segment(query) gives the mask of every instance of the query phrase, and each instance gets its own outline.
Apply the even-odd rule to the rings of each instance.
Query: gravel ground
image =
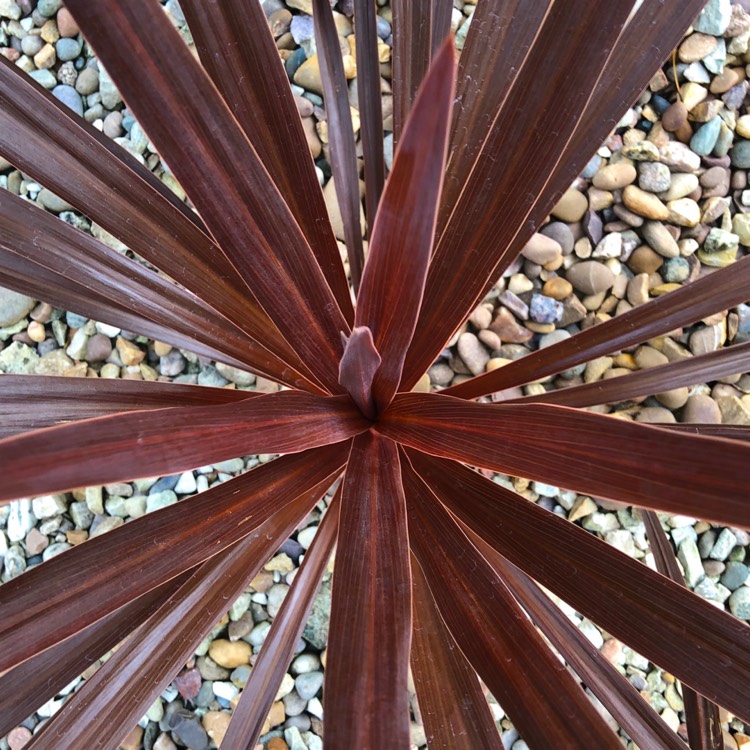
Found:
[[[750,117],[747,112],[750,17],[740,4],[711,0],[690,34],[593,158],[510,269],[429,371],[430,386],[435,390],[502,365],[660,295],[745,255],[750,247]],[[126,750],[215,747],[222,739],[233,706],[328,502],[319,506],[259,574],[124,743]],[[0,372],[158,380],[273,391],[273,383],[0,288]],[[178,475],[111,485],[18,502],[0,509],[0,579],[4,582],[62,551],[157,508],[175,503],[272,457],[243,457]],[[0,0],[0,51],[82,116],[139,158],[178,193],[182,194],[79,34],[76,25],[59,0]],[[330,595],[329,573],[260,739],[266,750],[316,750],[322,746],[322,688]],[[750,538],[744,530],[716,527],[689,517],[662,517],[677,548],[689,587],[719,607],[750,621],[750,589],[745,558]],[[308,0],[265,0],[264,6],[288,71],[338,239],[344,238],[327,161],[327,131]],[[742,305],[629,351],[599,359],[519,390],[519,395],[599,380],[712,351],[726,344],[750,340],[750,307]],[[711,383],[597,409],[636,421],[750,424],[750,375],[742,373]],[[653,566],[642,522],[629,508],[521,479],[498,477],[500,482],[601,537],[620,550]],[[562,604],[566,612],[674,728],[684,733],[683,703],[676,680]],[[0,186],[28,198],[128,255],[131,251],[49,191],[0,160]],[[0,750],[18,750],[85,678],[85,674],[0,742]],[[391,29],[389,5],[378,0],[386,132],[391,128],[390,64]],[[750,747],[750,732],[737,720],[723,712],[728,748]],[[459,48],[463,43],[475,4],[456,0],[453,22]],[[525,748],[499,706],[490,699],[506,748]],[[337,26],[343,39],[351,37],[350,2],[339,0]],[[176,0],[167,0],[164,8],[188,42],[191,38]],[[412,744],[425,746],[417,705],[413,705]],[[356,67],[352,55],[343,58],[356,107]],[[393,139],[386,134],[386,153],[390,164]]]

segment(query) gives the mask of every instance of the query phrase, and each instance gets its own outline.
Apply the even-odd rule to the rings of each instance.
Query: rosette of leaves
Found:
[[[584,0],[479,0],[459,63],[447,37],[452,2],[393,0],[395,161],[385,182],[374,0],[354,0],[369,244],[366,260],[359,221],[358,167],[336,32],[327,0],[314,2],[319,59],[325,86],[331,160],[346,232],[352,284],[344,271],[288,82],[259,2],[182,0],[201,61],[197,61],[155,0],[69,0],[68,8],[192,205],[184,204],[141,164],[0,57],[0,153],[19,169],[55,192],[159,270],[153,271],[6,191],[0,194],[0,283],[78,313],[264,376],[285,386],[271,394],[154,382],[2,376],[1,500],[183,471],[243,454],[281,454],[279,459],[76,546],[0,587],[0,736],[118,643],[119,649],[34,736],[30,749],[115,747],[181,669],[227,606],[329,489],[341,482],[233,712],[223,748],[254,748],[332,551],[336,549],[325,697],[325,748],[408,748],[410,664],[430,748],[501,748],[480,677],[531,747],[618,748],[622,746],[570,671],[575,672],[641,748],[681,748],[685,744],[559,612],[540,584],[684,683],[692,748],[720,747],[717,705],[750,720],[750,630],[743,623],[577,527],[486,478],[493,471],[524,477],[636,506],[750,528],[746,480],[750,451],[743,428],[649,426],[585,409],[729,375],[747,363],[747,344],[606,381],[505,401],[476,401],[672,331],[744,301],[750,284],[747,258],[556,344],[436,394],[412,389],[649,81],[700,9],[700,1],[619,3]]]

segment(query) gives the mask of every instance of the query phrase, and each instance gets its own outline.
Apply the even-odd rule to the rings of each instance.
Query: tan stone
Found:
[[[592,182],[596,188],[609,191],[623,188],[631,184],[636,180],[637,174],[635,167],[627,162],[620,162],[622,163],[611,164],[601,168],[594,176]]]
[[[211,739],[213,740],[217,747],[221,745],[228,728],[231,715],[229,712],[221,711],[209,711],[203,716],[202,723],[204,728]]]
[[[145,357],[145,351],[141,350],[135,343],[121,337],[117,337],[116,347],[123,363],[126,367],[140,364]]]
[[[209,655],[217,664],[228,669],[232,669],[242,665],[246,665],[250,663],[250,658],[252,654],[252,649],[250,645],[243,641],[231,641],[224,639],[215,639],[209,648]]]
[[[646,218],[657,220],[665,220],[669,219],[670,215],[669,209],[664,205],[660,199],[653,194],[642,190],[634,185],[628,185],[623,192],[623,202],[627,208],[637,214]]]
[[[573,188],[569,188],[563,195],[557,205],[553,208],[552,213],[555,217],[569,223],[580,221],[588,207],[588,202],[584,194]]]

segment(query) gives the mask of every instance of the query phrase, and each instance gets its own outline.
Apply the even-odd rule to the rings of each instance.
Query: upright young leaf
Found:
[[[339,252],[311,158],[305,158],[309,150],[298,112],[286,73],[260,3],[223,0],[209,4],[198,0],[182,0],[181,4],[202,62],[268,171],[305,235],[346,319],[351,322],[353,315],[351,297]]]
[[[237,750],[253,750],[257,745],[264,723],[294,654],[323,575],[331,557],[337,536],[340,493],[340,488],[321,521],[311,546],[305,553],[303,562],[274,620],[251,671],[250,677],[232,714],[232,719],[223,741],[224,746]]]
[[[359,172],[349,99],[349,94],[338,36],[329,0],[313,0],[313,15],[318,58],[323,86],[329,137],[330,159],[343,226],[352,278],[352,284],[356,292],[359,287],[364,265],[364,254],[360,221],[361,207],[359,185]]]
[[[669,293],[574,335],[495,370],[447,389],[442,393],[463,398],[474,398],[533,381],[562,371],[600,356],[624,349],[692,323],[717,312],[744,302],[750,285],[750,258],[743,258],[730,266],[716,270]]]
[[[306,496],[293,503],[295,513],[290,515],[288,507],[278,511],[251,535],[203,563],[193,574],[83,686],[31,741],[30,750],[56,750],[62,746],[70,750],[88,750],[94,746],[115,747],[155,701],[182,667],[194,654],[200,643],[233,601],[240,595],[261,567],[311,510],[318,498]]]
[[[341,352],[340,331],[348,332],[348,325],[299,227],[254,150],[221,97],[157,2],[150,0],[101,0],[93,5],[87,0],[72,0],[67,4],[85,35],[95,41],[97,54],[117,85],[133,113],[192,200],[214,238],[252,288],[261,306],[322,383],[333,391],[340,391],[337,381],[337,363]],[[133,58],[150,61],[144,68],[132,66]],[[190,105],[197,99],[201,107]]]
[[[500,740],[497,728],[476,674],[460,650],[440,615],[420,565],[413,556],[411,564],[414,625],[412,635],[411,664],[420,712],[424,725],[429,750],[497,750]]]
[[[414,469],[450,512],[511,562],[605,630],[707,697],[746,720],[750,714],[750,627],[586,531],[459,464],[435,459],[417,451],[407,450]]]
[[[371,237],[368,259],[361,284],[354,325],[370,327],[382,362],[373,382],[373,397],[380,410],[388,405],[396,391],[421,304],[431,249],[440,192],[454,82],[454,56],[452,39],[447,39],[439,52],[420,91],[398,148]]]
[[[273,514],[308,492],[311,498],[319,498],[335,479],[346,461],[348,444],[282,457],[177,504],[157,510],[71,548],[0,587],[0,604],[3,614],[0,624],[0,639],[5,647],[0,653],[1,672],[62,641],[154,588],[159,586],[225,549],[254,531]],[[116,560],[118,565],[103,565],[102,560]],[[297,518],[293,506],[290,513]]]
[[[685,722],[687,726],[689,743],[692,750],[723,750],[724,745],[719,710],[716,705],[686,686],[682,686],[682,695],[685,706]],[[677,562],[677,558],[659,521],[657,514],[648,510],[640,510],[646,529],[647,537],[659,572],[679,584],[685,585],[685,580]]]
[[[410,539],[414,553],[421,566],[441,614],[457,643],[530,746],[542,748],[557,744],[570,750],[611,749],[621,748],[619,741],[582,690],[535,630],[506,586],[419,477],[402,463],[409,516]]]
[[[383,188],[385,177],[380,65],[379,61],[376,6],[375,0],[353,0],[355,26],[358,104],[361,118],[360,132],[364,161],[366,212],[369,228],[373,226]]]
[[[168,383],[117,379],[22,375],[5,374],[0,379],[0,438],[72,421],[97,417],[128,411],[193,406],[222,405],[260,396],[254,392]]]
[[[627,18],[632,2],[596,4],[586,0],[571,0],[553,3],[544,24],[493,124],[485,144],[436,247],[425,290],[425,299],[405,370],[403,390],[410,390],[497,277],[494,269],[522,227],[532,231],[545,215],[528,220],[548,179],[550,167],[557,163],[577,124],[603,66]]]
[[[354,439],[343,483],[335,571],[333,580],[327,668],[325,674],[326,720],[324,740],[327,750],[350,750],[354,748],[393,748],[404,750],[409,746],[409,715],[407,683],[411,626],[410,572],[406,513],[396,444],[368,431]],[[375,710],[362,711],[363,695]]]
[[[481,404],[457,400],[440,394],[399,394],[373,428],[382,434],[424,452],[630,504],[750,528],[750,508],[746,500],[745,467],[750,464],[750,445],[736,441],[671,432],[657,427],[570,408],[541,404]]]

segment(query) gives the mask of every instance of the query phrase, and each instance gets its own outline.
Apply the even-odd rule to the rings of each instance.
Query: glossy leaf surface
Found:
[[[385,408],[396,392],[420,308],[432,245],[445,156],[454,82],[454,59],[453,42],[449,39],[442,46],[418,95],[397,150],[392,170],[381,201],[371,238],[368,258],[360,288],[355,316],[355,325],[369,327],[382,362],[373,382],[373,397],[379,409]]]
[[[0,379],[0,436],[5,437],[76,420],[87,419],[128,411],[194,406],[220,405],[257,397],[257,393],[230,389],[121,379],[79,378],[4,374]],[[23,403],[23,409],[18,408],[19,403]]]
[[[460,650],[440,615],[420,566],[412,554],[413,628],[411,654],[411,664],[421,717],[423,721],[429,750],[497,750],[500,740],[498,731],[476,674]]]
[[[745,301],[750,285],[750,258],[743,258],[731,266],[717,270],[670,293],[585,330],[568,339],[537,351],[496,370],[447,389],[445,394],[465,398],[474,398],[535,380],[570,368],[600,356],[623,350],[647,340],[664,334]]]
[[[750,682],[747,677],[750,660],[750,627],[594,536],[457,463],[438,460],[414,451],[407,451],[414,468],[446,507],[473,531],[514,564],[595,623],[695,689],[741,717],[748,717]]]
[[[404,750],[409,747],[409,713],[407,683],[411,629],[411,586],[406,513],[396,444],[368,431],[354,439],[343,482],[335,572],[333,580],[328,653],[324,685],[327,715],[336,717],[335,721],[326,723],[324,740],[327,750],[389,747]],[[362,712],[362,695],[378,710]]]
[[[294,453],[308,448],[340,442],[365,430],[369,425],[347,397],[320,397],[296,391],[284,391],[225,405],[131,412],[85,420],[0,440],[0,462],[6,469],[0,500],[69,490],[75,487],[110,483],[134,478],[134,472],[147,476],[171,474],[235,457],[257,453]],[[39,461],[47,467],[43,474],[38,471]]]
[[[160,7],[149,0],[131,0],[126,5],[115,0],[102,0],[93,5],[86,0],[73,0],[67,4],[85,34],[96,42],[95,50],[125,98],[131,110],[190,197],[215,240],[249,284],[263,308],[295,350],[327,387],[337,391],[336,364],[340,352],[339,333],[349,329],[305,238],[256,153],[222,99]],[[133,57],[149,62],[144,67],[131,65]],[[189,106],[197,98],[202,102],[200,107]]]
[[[320,497],[334,480],[345,463],[348,447],[339,445],[283,457],[210,489],[193,498],[153,512],[70,549],[0,587],[0,605],[4,613],[0,625],[0,635],[5,647],[0,654],[0,672],[65,639],[134,599],[220,552],[254,531],[273,514],[307,492],[310,497]],[[119,566],[103,566],[102,559],[119,560]]]
[[[224,739],[225,746],[238,750],[254,750],[262,731],[263,726],[298,644],[322,577],[327,567],[336,541],[340,494],[340,490],[329,507],[318,528],[310,548],[306,551],[303,562],[276,616],[251,671],[250,677],[232,714],[232,719]]]
[[[272,556],[280,541],[287,538],[319,499],[317,495],[306,495],[275,513],[252,534],[203,563],[192,575],[84,685],[30,743],[30,750],[56,750],[62,746],[72,750],[88,750],[97,744],[114,747],[142,717],[200,645],[202,640],[233,601],[240,595],[265,562]]]
[[[313,16],[318,59],[324,92],[331,164],[342,221],[354,290],[358,289],[364,265],[364,254],[360,221],[361,206],[359,184],[359,172],[349,99],[349,92],[345,75],[338,34],[329,0],[313,0]]]
[[[746,500],[745,469],[750,463],[750,446],[743,443],[708,437],[699,437],[575,409],[541,404],[481,404],[463,401],[435,394],[400,394],[375,426],[379,432],[420,451],[626,503],[711,520],[730,525],[750,527],[750,509]],[[696,466],[711,466],[711,472],[696,472]]]
[[[619,742],[582,690],[535,630],[506,586],[419,477],[402,465],[409,517],[409,528],[412,547],[441,613],[458,644],[526,741],[531,747],[544,747],[556,743],[571,750],[590,748],[621,748]],[[535,706],[533,714],[527,710],[529,705]],[[471,580],[464,574],[471,570]]]
[[[353,316],[351,298],[343,267],[311,158],[304,158],[309,151],[296,104],[261,4],[223,0],[209,4],[198,0],[185,0],[181,3],[203,65],[253,146],[305,235],[345,317],[350,321]]]

